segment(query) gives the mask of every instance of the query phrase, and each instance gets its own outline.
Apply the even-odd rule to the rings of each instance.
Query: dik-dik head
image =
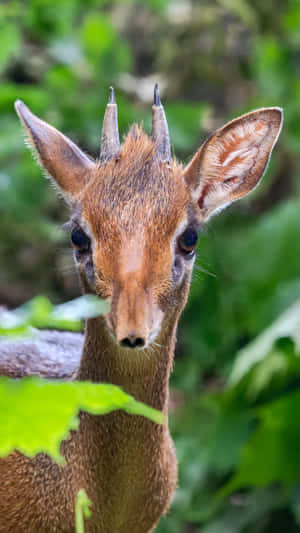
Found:
[[[167,121],[155,86],[151,139],[139,126],[133,125],[121,146],[119,140],[117,120],[117,109],[112,88],[104,119],[99,161],[93,161],[71,141],[54,128],[38,118],[20,101],[16,102],[16,110],[26,128],[30,143],[37,153],[40,164],[52,178],[72,208],[71,235],[75,258],[84,291],[93,292],[111,302],[111,309],[105,324],[119,345],[132,348],[150,345],[169,324],[176,322],[185,303],[189,287],[199,230],[209,218],[231,203],[247,194],[257,185],[265,170],[282,125],[282,111],[278,108],[263,108],[244,115],[219,129],[202,145],[186,168],[171,156]]]

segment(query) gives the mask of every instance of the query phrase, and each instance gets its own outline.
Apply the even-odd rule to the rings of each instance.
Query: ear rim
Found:
[[[25,143],[31,151],[35,160],[36,160],[46,177],[49,178],[54,186],[68,203],[72,205],[80,193],[88,182],[88,179],[82,181],[81,187],[77,186],[73,191],[67,190],[59,183],[59,181],[46,167],[47,162],[43,161],[40,144],[40,140],[36,135],[34,131],[34,124],[45,129],[45,131],[52,133],[64,143],[74,154],[78,159],[82,165],[82,170],[90,174],[97,166],[96,162],[86,154],[69,138],[54,127],[35,115],[22,100],[19,99],[15,101],[14,106],[16,112],[25,131]]]
[[[216,130],[204,141],[185,168],[183,174],[186,185],[190,190],[191,197],[194,203],[198,203],[198,197],[196,193],[197,189],[200,185],[201,179],[201,166],[207,146],[216,139],[220,139],[229,130],[233,127],[242,124],[252,119],[256,119],[261,115],[273,113],[277,116],[277,120],[271,120],[268,118],[268,123],[276,122],[277,132],[267,156],[263,170],[255,185],[246,193],[242,196],[246,196],[252,192],[258,186],[266,171],[274,148],[277,142],[283,127],[284,117],[283,107],[275,106],[259,108],[244,114],[230,121]],[[201,217],[205,223],[211,217],[223,210],[229,205],[240,198],[235,198],[221,206],[206,216],[202,217],[199,213],[200,219]],[[200,213],[202,208],[198,207]]]

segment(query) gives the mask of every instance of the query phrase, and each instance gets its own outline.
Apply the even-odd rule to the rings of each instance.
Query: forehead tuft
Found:
[[[148,223],[155,221],[157,225],[167,225],[171,232],[182,217],[189,198],[184,184],[182,167],[175,159],[168,163],[160,160],[155,142],[138,126],[134,125],[130,130],[117,157],[112,159],[102,166],[98,166],[88,185],[84,190],[82,196],[83,215],[88,221],[94,233],[97,234],[103,227],[103,220],[109,221],[110,225],[130,232],[139,226],[143,227]]]

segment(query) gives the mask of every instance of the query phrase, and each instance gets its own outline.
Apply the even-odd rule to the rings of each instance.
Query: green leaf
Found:
[[[281,482],[289,487],[299,480],[300,476],[299,450],[300,434],[300,426],[298,416],[300,409],[300,392],[296,391],[268,404],[264,407],[256,410],[259,422],[257,428],[248,442],[242,450],[242,459],[236,473],[224,490],[230,492],[241,487],[256,486],[265,486],[270,483]]]
[[[85,52],[88,60],[94,67],[96,75],[99,75],[99,69],[101,73],[101,78],[105,72],[105,77],[111,80],[116,76],[116,73],[130,68],[131,58],[129,43],[125,39],[121,39],[118,35],[112,20],[103,13],[99,14],[90,12],[85,18],[81,30],[80,34],[83,51]]]
[[[32,333],[32,328],[49,328],[78,331],[82,329],[82,320],[98,316],[109,311],[109,304],[94,295],[85,295],[66,303],[54,306],[46,296],[38,296],[29,302],[13,311],[4,311],[0,313],[0,335],[5,335],[28,334]]]
[[[0,71],[4,69],[13,56],[17,55],[21,47],[20,33],[18,28],[15,24],[9,23],[2,23],[0,27],[0,40],[1,44],[0,51]]]
[[[130,414],[145,416],[156,423],[163,423],[164,415],[152,408],[136,401],[116,386],[105,384],[97,384],[86,382],[76,382],[48,381],[35,377],[33,378],[24,378],[18,381],[5,378],[0,378],[0,456],[4,457],[16,449],[31,457],[40,452],[48,453],[54,460],[61,462],[62,458],[59,451],[61,441],[67,438],[71,430],[76,430],[78,426],[78,411],[83,410],[95,415],[106,414],[117,409],[121,409]]]
[[[181,103],[177,102],[177,103],[166,105],[166,111],[168,118],[168,122],[172,137],[172,141],[176,147],[177,150],[190,151],[192,147],[200,143],[200,136],[203,120],[211,112],[208,104]]]
[[[242,379],[251,369],[254,365],[266,357],[269,353],[275,341],[280,338],[285,337],[290,337],[295,342],[296,348],[300,348],[300,300],[298,300],[283,313],[280,316],[276,321],[252,342],[243,349],[238,352],[231,374],[229,378],[229,382],[232,386]]]
[[[115,33],[111,23],[110,19],[103,14],[99,15],[95,14],[90,14],[85,17],[81,35],[83,44],[88,53],[94,56],[100,57],[103,53],[110,49],[114,42],[115,37]]]
[[[109,310],[109,305],[106,301],[102,300],[95,296],[91,294],[86,295],[65,303],[55,306],[53,310],[53,314],[56,318],[60,318],[74,321],[84,319],[92,318],[108,312]]]

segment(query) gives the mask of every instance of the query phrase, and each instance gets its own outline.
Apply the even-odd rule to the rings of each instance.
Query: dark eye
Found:
[[[84,232],[81,228],[76,228],[72,230],[71,237],[72,244],[81,252],[88,251],[90,246],[90,240],[89,238]]]
[[[186,255],[191,257],[194,255],[195,249],[197,245],[198,239],[198,235],[197,231],[193,228],[187,228],[181,236],[179,237],[178,242],[179,247],[182,252]]]

